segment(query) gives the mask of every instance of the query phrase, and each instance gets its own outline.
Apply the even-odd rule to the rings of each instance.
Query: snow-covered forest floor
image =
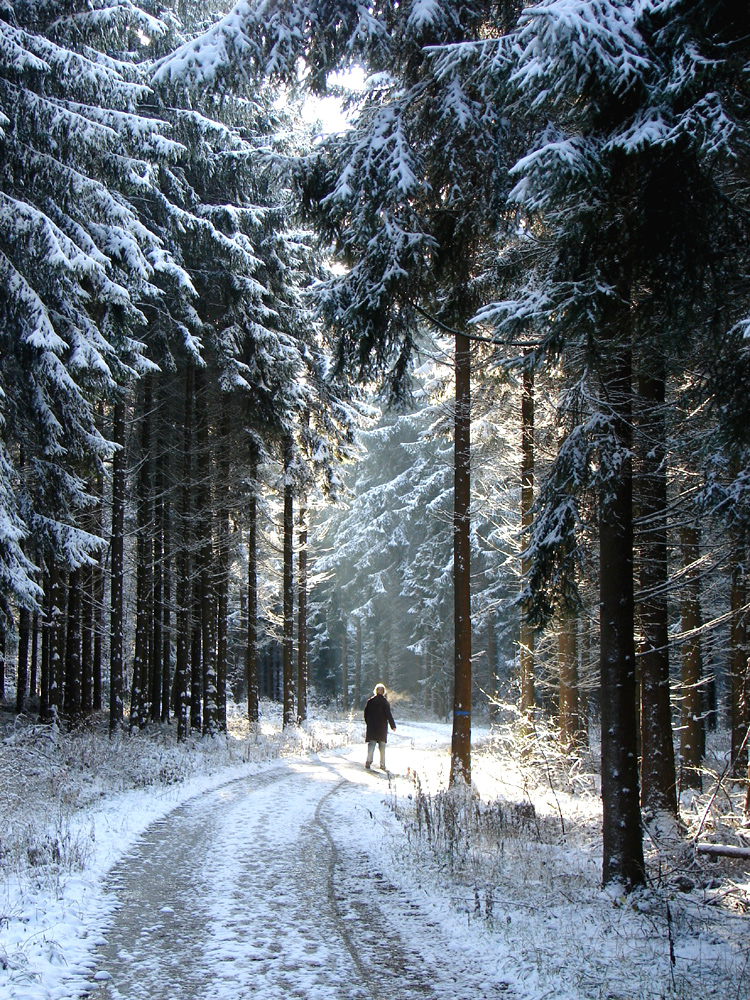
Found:
[[[474,796],[447,792],[449,726],[407,719],[404,705],[388,749],[389,776],[364,771],[361,721],[320,711],[301,730],[283,735],[277,707],[265,703],[260,731],[251,734],[239,711],[232,714],[229,737],[177,745],[171,731],[110,741],[103,727],[68,735],[5,716],[0,753],[0,999],[74,998],[88,994],[118,997],[104,951],[118,906],[110,872],[127,870],[155,826],[167,831],[177,810],[237,781],[265,783],[286,763],[294,773],[286,792],[268,790],[268,802],[292,815],[305,807],[305,773],[325,788],[313,814],[339,868],[337,926],[357,926],[357,894],[379,887],[379,911],[391,929],[380,944],[378,962],[388,965],[388,941],[408,941],[411,957],[399,974],[405,976],[421,961],[424,974],[409,995],[484,1000],[484,996],[612,1000],[750,998],[750,866],[746,860],[709,860],[686,845],[700,827],[701,839],[741,845],[743,789],[718,780],[724,766],[720,735],[712,749],[716,775],[707,774],[702,795],[682,795],[683,836],[655,825],[646,839],[650,887],[626,899],[601,891],[600,805],[593,757],[584,756],[572,766],[553,751],[553,740],[536,740],[534,753],[521,754],[510,729],[475,729]],[[347,943],[358,970],[349,990],[339,983],[327,994],[301,974],[301,996],[360,997],[367,986],[367,960],[357,957],[357,934]],[[276,998],[272,965],[253,953],[254,997]],[[241,809],[225,832],[229,843],[241,844]],[[185,847],[185,875],[201,871],[203,859]],[[219,952],[218,965],[242,980],[243,952],[228,965]],[[292,921],[294,908],[288,897],[273,920]],[[364,866],[364,874],[347,876],[346,859]],[[456,969],[450,994],[441,962]],[[229,860],[216,876],[219,883],[232,871]],[[270,845],[280,827],[264,832]],[[433,974],[434,991],[423,985]]]

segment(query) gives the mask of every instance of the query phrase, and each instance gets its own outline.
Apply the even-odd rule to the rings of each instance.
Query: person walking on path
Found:
[[[397,729],[387,700],[385,686],[380,683],[375,686],[373,696],[367,700],[364,710],[364,717],[366,724],[366,740],[368,747],[365,769],[370,769],[372,765],[376,743],[379,747],[380,759],[380,770],[386,770],[385,761],[386,745],[389,725],[392,730]]]

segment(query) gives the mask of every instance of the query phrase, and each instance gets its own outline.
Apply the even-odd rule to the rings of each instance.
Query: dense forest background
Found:
[[[748,37],[742,4],[678,2],[427,3],[360,8],[352,4],[202,5],[8,2],[0,2],[0,269],[0,504],[1,696],[46,720],[71,726],[107,707],[111,731],[175,720],[178,737],[225,729],[227,697],[245,702],[254,722],[261,694],[281,701],[286,726],[305,720],[310,693],[357,707],[377,679],[454,721],[454,769],[469,777],[471,710],[516,711],[522,730],[540,713],[554,720],[562,747],[573,753],[600,718],[605,812],[605,880],[642,881],[640,813],[677,815],[677,792],[700,783],[707,727],[729,725],[733,774],[747,769],[748,699],[748,210]],[[365,89],[347,94],[351,127],[322,138],[300,114],[305,98],[354,65],[367,68]]]

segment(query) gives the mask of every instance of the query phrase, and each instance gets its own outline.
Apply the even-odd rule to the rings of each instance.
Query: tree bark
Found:
[[[19,629],[17,653],[16,688],[16,713],[20,714],[25,711],[28,689],[28,661],[30,630],[30,615],[28,609],[21,608],[19,614]]]
[[[172,686],[171,670],[172,654],[171,627],[172,575],[171,528],[169,507],[167,503],[162,503],[163,564],[162,579],[162,669],[161,692],[161,720],[164,724],[169,722],[170,714],[170,694]]]
[[[81,573],[79,568],[68,573],[67,636],[66,640],[65,659],[64,713],[69,723],[74,724],[80,720],[82,687],[81,680]]]
[[[140,424],[140,470],[138,478],[136,553],[136,624],[130,710],[130,728],[132,732],[143,728],[147,721],[147,699],[150,688],[149,679],[149,642],[153,627],[152,573],[153,567],[151,453],[151,425],[153,405],[153,377],[149,374],[143,378]]]
[[[603,883],[620,883],[626,891],[643,884],[645,880],[639,800],[634,633],[632,472],[630,455],[632,451],[632,405],[630,352],[623,349],[610,360],[603,377],[604,394],[609,403],[619,466],[603,485],[600,500],[600,596],[601,752],[603,820]]]
[[[306,496],[302,494],[299,505],[298,562],[298,579],[297,678],[297,720],[300,724],[307,718],[308,676],[307,602],[308,570],[308,540]]]
[[[49,650],[49,719],[55,725],[59,724],[63,695],[64,661],[64,652],[65,590],[60,569],[57,563],[52,558],[50,572],[50,617]]]
[[[112,486],[110,600],[110,690],[109,725],[110,735],[122,726],[124,714],[123,694],[124,690],[124,670],[123,651],[124,629],[124,546],[125,470],[125,403],[119,399],[114,403],[112,439],[117,447],[113,457]]]
[[[6,631],[4,623],[0,622],[0,703],[5,702],[6,692],[5,680],[6,660]]]
[[[93,704],[93,649],[94,615],[95,610],[93,588],[94,583],[92,566],[81,567],[81,711],[83,715],[90,715]]]
[[[91,587],[93,644],[92,657],[92,707],[94,711],[101,711],[103,705],[102,689],[104,617],[104,607],[105,575],[103,562],[104,556],[100,555],[92,571]],[[104,520],[103,508],[104,502],[104,476],[101,467],[96,471],[95,484],[95,493],[97,500],[94,510],[94,521],[96,533],[102,537]],[[104,402],[100,400],[97,417],[97,426],[103,433],[104,427]]]
[[[521,472],[521,514],[522,546],[525,551],[529,543],[529,534],[533,521],[534,463],[534,371],[528,364],[524,369],[521,405],[521,435],[522,439]],[[524,600],[521,607],[521,619],[519,657],[520,689],[520,707],[522,715],[531,715],[535,705],[535,671],[534,654],[535,632],[528,622],[529,602]],[[531,568],[531,558],[524,552],[521,561],[522,588],[524,586]]]
[[[50,575],[46,568],[42,578],[43,594],[43,611],[41,645],[39,721],[46,722],[50,720],[50,638],[51,616],[51,590]]]
[[[639,615],[643,640],[640,659],[641,691],[641,774],[643,807],[654,813],[663,812],[677,818],[674,745],[670,698],[669,627],[666,591],[668,580],[667,549],[667,479],[664,412],[666,391],[663,361],[651,364],[653,372],[639,374],[638,383],[641,404],[638,425],[637,447],[639,470],[637,482],[640,517],[639,545],[640,553],[640,588]]]
[[[160,455],[156,455],[155,463],[153,501],[153,522],[152,629],[150,675],[149,716],[152,722],[160,721],[163,713],[162,700],[164,639],[163,624],[164,594],[164,531],[163,462]]]
[[[701,639],[699,634],[689,634],[682,644],[682,662],[681,695],[682,700],[680,746],[682,762],[682,782],[685,786],[699,790],[703,787],[701,769],[705,738],[701,686],[703,672]],[[680,532],[682,564],[687,577],[681,602],[681,628],[683,633],[696,633],[702,622],[700,602],[700,581],[697,566],[700,555],[700,530],[693,526],[684,526]]]
[[[29,692],[31,698],[35,698],[38,693],[38,664],[39,642],[39,615],[35,612],[32,617],[31,632],[31,649],[29,675]]]
[[[747,714],[747,634],[744,607],[747,597],[744,563],[746,554],[744,543],[736,529],[733,540],[731,585],[730,594],[731,625],[730,632],[731,738],[733,768],[735,775],[743,774],[748,765],[748,756],[746,736],[748,723]]]
[[[198,406],[196,427],[198,472],[198,504],[200,529],[199,554],[200,565],[199,578],[199,603],[202,667],[203,729],[204,734],[215,734],[218,730],[218,719],[215,632],[215,597],[213,583],[213,510],[211,484],[211,452],[210,448],[206,373],[199,367],[196,371],[196,395]]]
[[[221,418],[219,456],[219,481],[221,485],[217,499],[217,531],[218,535],[217,570],[217,658],[216,667],[217,689],[217,724],[220,731],[227,732],[226,697],[228,654],[229,584],[230,560],[230,501],[229,496],[230,460],[230,434],[231,426],[228,394],[222,392],[221,403]]]
[[[247,586],[247,638],[246,661],[246,682],[248,719],[251,724],[257,724],[259,717],[258,634],[257,567],[257,519],[257,488],[259,459],[257,444],[253,441],[250,445],[250,490],[248,498]]]
[[[293,556],[293,504],[294,486],[292,479],[293,443],[291,437],[287,436],[284,441],[284,498],[283,521],[283,626],[282,649],[283,713],[283,727],[295,724],[294,700],[293,654],[294,604]]]
[[[184,741],[189,734],[191,700],[190,653],[192,614],[191,562],[190,553],[192,530],[190,518],[192,485],[192,437],[194,381],[192,364],[188,362],[185,378],[185,397],[183,427],[182,481],[180,503],[180,544],[176,559],[175,599],[177,623],[175,643],[175,710],[177,718],[177,733],[179,741]]]
[[[580,726],[579,719],[578,688],[578,645],[577,641],[578,615],[570,614],[559,625],[558,634],[559,701],[558,699],[560,739],[562,750],[567,753],[574,749],[578,743]]]
[[[355,680],[354,703],[357,709],[362,707],[361,689],[362,679],[362,623],[361,618],[357,615],[356,624],[356,646],[355,669]]]
[[[455,402],[453,556],[454,600],[454,686],[450,784],[471,783],[471,651],[472,647],[471,626],[470,492],[471,426],[471,359],[469,338],[460,332],[455,335]]]
[[[343,628],[342,633],[342,706],[345,713],[348,709],[348,627],[345,619],[342,623]]]

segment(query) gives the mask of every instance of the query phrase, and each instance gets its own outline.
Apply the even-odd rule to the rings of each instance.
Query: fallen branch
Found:
[[[728,845],[714,844],[698,844],[696,847],[696,852],[709,855],[720,856],[738,857],[750,859],[750,847],[741,847]]]

